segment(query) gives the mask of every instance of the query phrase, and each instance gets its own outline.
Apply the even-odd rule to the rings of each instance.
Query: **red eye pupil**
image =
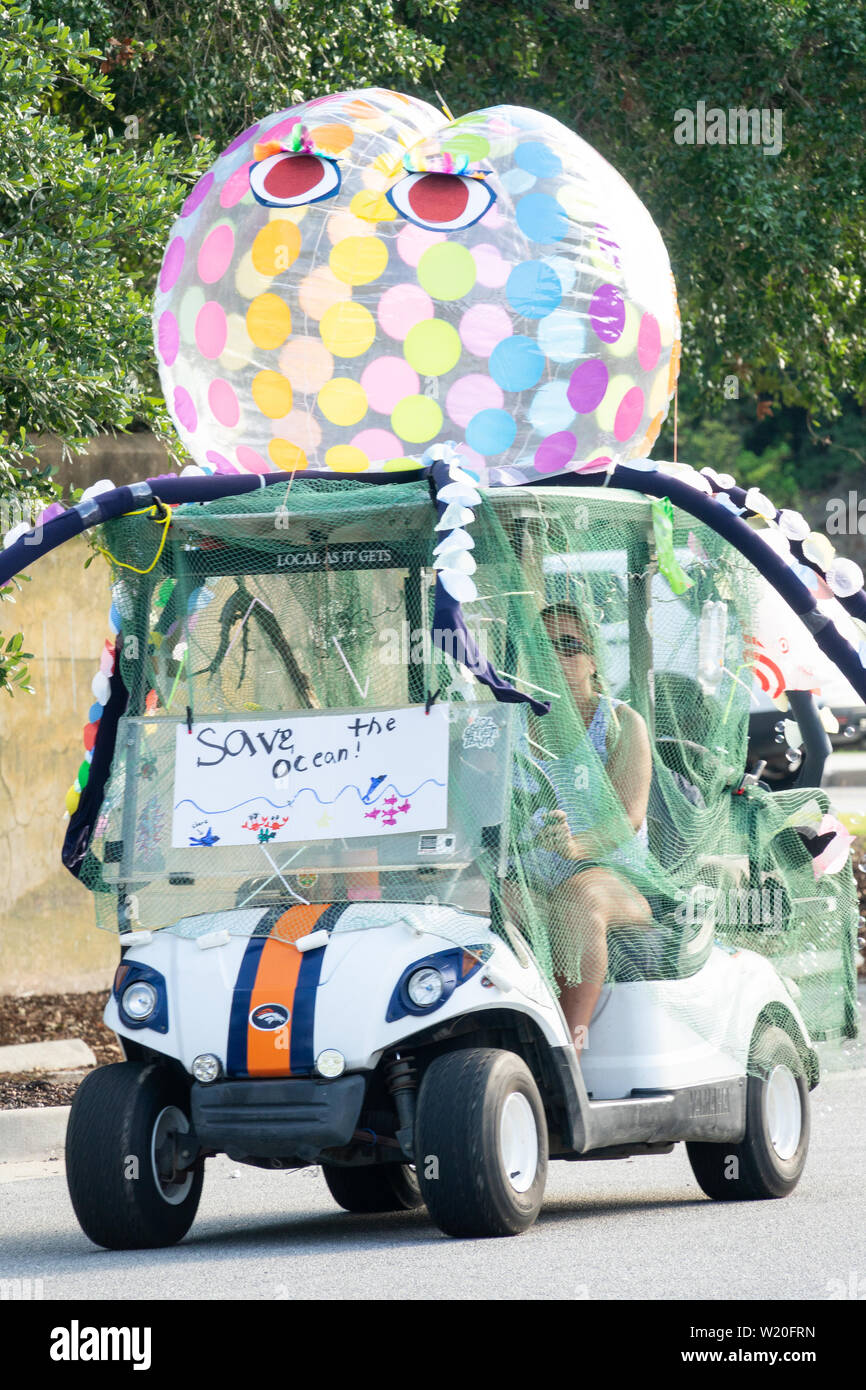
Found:
[[[322,180],[323,168],[321,160],[311,155],[294,155],[276,161],[272,168],[268,170],[263,181],[265,193],[270,197],[281,199],[301,196],[315,187]]]
[[[445,174],[428,174],[414,182],[408,192],[408,201],[412,212],[421,220],[428,222],[451,222],[462,215],[468,203],[469,190],[461,178]]]

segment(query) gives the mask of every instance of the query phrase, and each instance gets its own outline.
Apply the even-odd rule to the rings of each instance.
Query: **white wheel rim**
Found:
[[[525,1193],[533,1185],[538,1165],[538,1131],[532,1107],[526,1097],[521,1092],[512,1092],[505,1101],[500,1118],[500,1153],[507,1181],[516,1193]]]
[[[793,1157],[799,1145],[802,1131],[802,1105],[796,1077],[786,1065],[776,1065],[767,1078],[764,1095],[765,1114],[769,1138],[775,1152],[781,1160],[788,1160]]]
[[[164,1108],[159,1114],[154,1125],[151,1143],[151,1165],[156,1186],[160,1195],[168,1204],[178,1205],[185,1199],[192,1185],[194,1173],[190,1170],[186,1170],[179,1181],[166,1180],[159,1171],[157,1153],[162,1144],[173,1134],[187,1134],[190,1128],[188,1119],[178,1107],[170,1106]]]

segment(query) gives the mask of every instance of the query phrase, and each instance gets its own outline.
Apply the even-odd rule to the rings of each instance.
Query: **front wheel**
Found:
[[[183,1168],[184,1135],[189,1134],[188,1103],[184,1084],[164,1066],[125,1061],[100,1068],[86,1077],[73,1098],[66,1139],[66,1172],[72,1205],[83,1231],[94,1243],[110,1249],[156,1248],[176,1243],[186,1234],[196,1214],[203,1182],[203,1161]]]
[[[754,1043],[747,1087],[747,1117],[745,1137],[739,1144],[688,1142],[686,1147],[693,1173],[703,1191],[714,1200],[753,1200],[785,1197],[796,1187],[805,1166],[810,1132],[808,1084],[800,1055],[789,1034],[776,1025],[764,1025]]]
[[[417,1209],[424,1205],[416,1175],[410,1165],[397,1163],[379,1164],[355,1168],[338,1166],[326,1163],[321,1166],[326,1183],[336,1202],[348,1212],[369,1214]]]
[[[427,1068],[418,1095],[414,1147],[420,1190],[432,1218],[444,1233],[462,1238],[514,1235],[526,1230],[536,1219],[543,1200],[548,1160],[548,1136],[543,1104],[533,1076],[522,1059],[511,1052],[487,1048],[474,1048],[441,1055]]]

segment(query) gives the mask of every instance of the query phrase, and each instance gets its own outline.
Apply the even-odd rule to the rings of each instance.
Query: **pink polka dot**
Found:
[[[376,429],[369,429],[361,432],[351,439],[351,445],[362,450],[371,461],[380,461],[403,456],[405,452],[404,447],[396,437],[388,431]]]
[[[183,428],[191,434],[197,429],[197,413],[191,397],[187,390],[181,386],[176,386],[174,392],[174,412],[177,419]]]
[[[238,462],[244,471],[261,474],[276,471],[274,467],[266,462],[258,452],[245,445],[241,445],[236,450],[236,455]]]
[[[617,410],[614,425],[614,436],[618,441],[623,442],[629,439],[635,432],[641,419],[644,407],[644,393],[639,387],[632,387],[624,396]]]
[[[646,313],[642,316],[638,337],[638,356],[641,367],[646,371],[652,371],[657,363],[661,348],[660,328],[657,320],[652,314]]]
[[[226,209],[235,206],[249,190],[249,171],[254,161],[248,161],[242,165],[229,176],[222,188],[219,197],[220,206]]]
[[[238,471],[237,467],[218,452],[210,450],[206,454],[206,460],[213,465],[218,473],[236,474]]]
[[[606,470],[612,461],[610,457],[598,456],[590,460],[582,463],[575,467],[574,471],[578,473],[589,473],[602,471]]]
[[[501,288],[506,282],[512,268],[511,263],[504,260],[496,246],[490,243],[479,243],[471,248],[471,252],[476,263],[478,282],[486,287],[495,288]]]
[[[172,239],[167,249],[162,266],[159,279],[159,289],[163,292],[169,291],[177,281],[182,267],[185,254],[185,239],[179,236]]]
[[[179,329],[177,320],[172,312],[166,311],[159,317],[157,329],[157,346],[160,357],[167,366],[172,366],[176,360],[179,346]]]
[[[238,422],[240,413],[239,404],[234,390],[230,384],[223,379],[213,379],[208,388],[208,402],[211,410],[217,422],[229,428],[233,428]]]
[[[197,316],[195,326],[195,337],[197,346],[204,357],[212,360],[220,356],[225,346],[227,335],[227,323],[225,314],[221,306],[215,301],[207,301],[200,310]]]
[[[198,274],[202,281],[211,285],[222,277],[231,260],[234,247],[234,234],[230,226],[224,224],[216,227],[208,235],[204,241],[199,252],[197,263]]]
[[[290,133],[302,118],[299,116],[292,116],[278,122],[273,126],[263,131],[260,138],[264,141],[275,139],[280,139]]]
[[[429,247],[445,240],[445,233],[431,231],[407,222],[396,238],[396,243],[398,254],[405,263],[416,268],[423,254]]]
[[[577,446],[576,436],[569,431],[560,431],[545,438],[535,452],[534,463],[535,470],[542,473],[556,473],[563,470],[573,457]]]
[[[258,122],[245,130],[232,141],[222,153],[222,157],[232,153],[239,148],[249,140],[258,132],[260,124]]]
[[[214,173],[210,170],[196,184],[184,203],[181,212],[181,217],[186,217],[192,214],[201,204],[212,187],[214,180]]]
[[[478,225],[488,227],[493,230],[501,228],[505,220],[504,216],[499,210],[494,203],[479,221]]]
[[[468,350],[477,356],[488,357],[497,344],[513,333],[512,321],[505,309],[498,305],[482,303],[474,306],[463,315],[459,329],[461,341]]]
[[[405,397],[417,394],[419,390],[419,378],[414,369],[403,359],[391,356],[383,356],[370,363],[361,374],[361,385],[365,392],[371,408],[382,413],[390,414],[398,403]]]
[[[384,332],[396,339],[403,341],[412,327],[419,322],[434,317],[434,307],[430,297],[418,284],[394,284],[380,298],[378,312],[378,321]]]
[[[485,409],[499,409],[503,406],[504,396],[499,386],[488,376],[481,374],[470,374],[455,381],[448,391],[446,398],[446,411],[450,419],[461,428],[465,428],[474,415]]]

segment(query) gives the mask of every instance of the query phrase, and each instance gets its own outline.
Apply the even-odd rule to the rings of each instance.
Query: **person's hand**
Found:
[[[560,810],[546,812],[546,823],[536,837],[536,841],[541,847],[557,853],[565,859],[575,859],[580,857],[578,850],[578,841],[569,830],[566,813]]]

